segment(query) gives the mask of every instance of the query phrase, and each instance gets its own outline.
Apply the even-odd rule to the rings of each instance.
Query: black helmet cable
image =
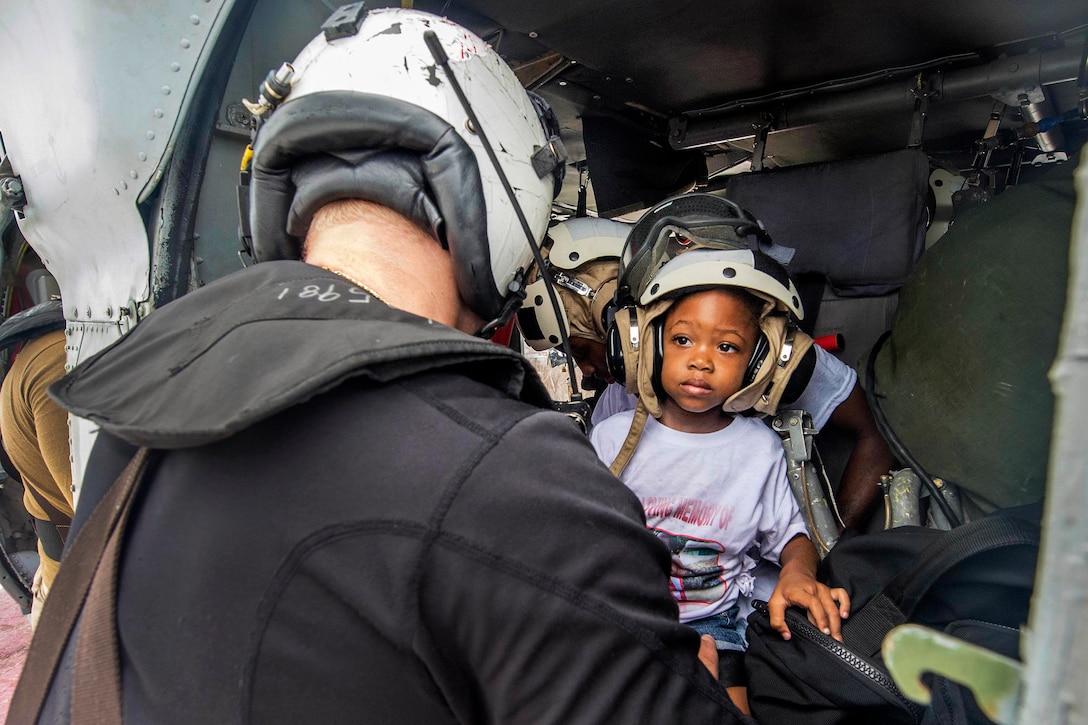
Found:
[[[424,34],[424,40],[437,64],[442,67],[470,123],[478,136],[485,151],[500,180],[516,214],[533,254],[535,262],[544,280],[550,303],[558,320],[563,321],[562,311],[551,278],[547,273],[544,259],[513,189],[470,103],[450,67],[448,58],[436,33],[428,29]],[[514,287],[517,282],[511,285],[510,303],[499,317],[485,325],[476,335],[488,336],[508,320],[525,294],[523,285],[519,285],[520,289]],[[583,403],[572,364],[568,364],[568,372],[570,379],[571,403]],[[574,361],[565,324],[560,324],[561,344],[564,353],[570,361]]]

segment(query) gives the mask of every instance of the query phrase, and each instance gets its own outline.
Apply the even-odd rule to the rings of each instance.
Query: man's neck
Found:
[[[453,264],[449,254],[429,235],[404,217],[390,212],[374,218],[356,218],[328,225],[311,232],[307,239],[304,262],[339,272],[372,292],[389,305],[469,333],[475,332],[484,324],[462,302],[455,282]]]

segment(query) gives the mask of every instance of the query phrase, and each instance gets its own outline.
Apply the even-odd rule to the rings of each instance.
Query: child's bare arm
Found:
[[[787,543],[781,554],[781,572],[778,583],[768,603],[771,626],[780,633],[784,639],[789,639],[791,634],[785,620],[785,611],[788,606],[797,606],[806,609],[809,621],[825,633],[841,641],[841,619],[848,617],[850,608],[849,596],[845,590],[840,588],[832,589],[816,580],[815,575],[818,558],[815,548],[807,537],[800,534]]]

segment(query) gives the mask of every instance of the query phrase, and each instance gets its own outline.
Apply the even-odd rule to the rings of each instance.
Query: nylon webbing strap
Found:
[[[853,651],[868,657],[874,657],[880,650],[884,638],[893,627],[905,623],[907,616],[882,592],[875,596],[857,613],[851,612],[850,618],[842,624],[841,632],[844,643]]]
[[[134,494],[147,469],[151,456],[149,449],[141,448],[82,527],[65,556],[60,572],[51,590],[34,636],[16,689],[13,695],[6,723],[23,725],[37,722],[55,673],[69,638],[78,620],[111,539],[127,517]],[[113,682],[117,689],[116,699],[120,701],[120,676]],[[91,713],[73,713],[73,719],[82,714],[93,720]]]
[[[88,593],[77,638],[71,697],[71,725],[121,724],[122,718],[121,675],[116,616],[117,573],[121,544],[131,509],[131,496],[109,539]]]
[[[641,398],[639,398],[628,434],[616,457],[610,466],[610,470],[616,477],[620,476],[633,455],[645,427],[648,416],[648,411]]]
[[[843,623],[842,632],[844,642],[856,652],[871,656],[879,652],[884,637],[891,628],[908,621],[924,596],[943,575],[962,562],[984,552],[1015,546],[1037,546],[1039,542],[1039,526],[1011,516],[993,515],[958,527],[947,532],[947,536],[938,538],[919,555],[917,563],[899,575],[860,610]]]

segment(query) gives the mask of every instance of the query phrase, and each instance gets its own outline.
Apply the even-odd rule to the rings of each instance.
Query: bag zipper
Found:
[[[787,608],[786,615],[791,632],[798,633],[819,646],[893,696],[914,716],[916,721],[924,715],[924,708],[903,695],[889,676],[876,666],[852,651],[848,647],[822,632],[810,623],[805,616]],[[754,609],[764,615],[770,615],[767,602],[755,599],[752,603]]]

